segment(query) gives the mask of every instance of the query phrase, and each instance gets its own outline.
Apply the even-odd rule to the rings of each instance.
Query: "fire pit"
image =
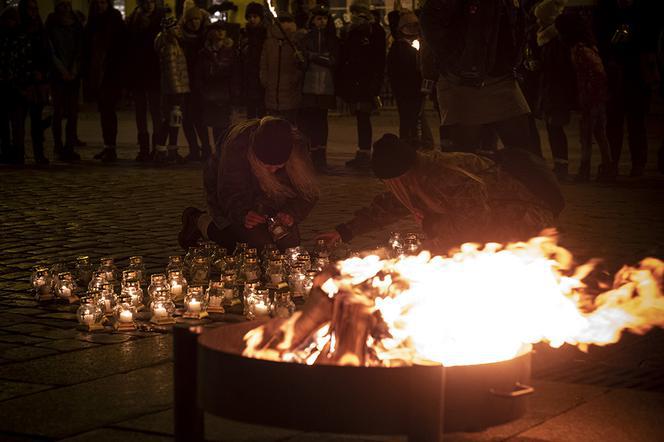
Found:
[[[201,411],[191,407],[193,403],[216,415],[246,422],[311,431],[371,434],[407,434],[411,440],[440,441],[442,431],[474,431],[515,419],[525,414],[531,389],[530,384],[531,344],[544,340],[555,346],[569,343],[581,346],[616,342],[624,328],[642,333],[655,324],[664,323],[661,290],[662,266],[659,260],[646,259],[637,267],[624,267],[614,280],[614,289],[590,299],[581,289],[584,270],[565,267],[564,259],[570,257],[549,238],[539,238],[503,248],[493,243],[482,250],[472,244],[451,257],[412,256],[385,261],[376,256],[349,259],[321,272],[315,279],[308,303],[290,318],[231,325],[203,332],[184,328],[175,332],[176,437],[182,439],[202,436]]]

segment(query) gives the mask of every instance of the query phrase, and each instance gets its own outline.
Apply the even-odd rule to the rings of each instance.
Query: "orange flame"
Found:
[[[664,326],[664,299],[661,288],[664,271],[664,262],[654,258],[646,258],[636,267],[625,266],[616,275],[612,289],[594,298],[585,295],[583,280],[595,266],[595,261],[573,269],[571,253],[556,244],[554,236],[545,236],[504,246],[490,242],[482,248],[476,244],[464,244],[458,252],[446,257],[431,257],[428,252],[385,261],[373,255],[362,258],[353,258],[336,263],[341,275],[327,280],[320,288],[332,299],[340,292],[351,293],[374,314],[378,314],[387,327],[387,335],[378,339],[370,336],[367,342],[381,365],[389,366],[417,363],[438,363],[448,366],[488,363],[511,359],[528,350],[531,344],[543,341],[556,348],[566,343],[585,349],[590,344],[605,345],[617,342],[624,330],[642,334],[655,326]],[[276,351],[260,348],[261,327],[246,334],[245,356],[313,364],[329,342],[334,343],[335,336],[328,323],[316,332],[308,348],[294,351],[284,338]],[[284,336],[291,336],[296,316],[280,326]],[[348,353],[337,360],[357,366],[360,361]]]

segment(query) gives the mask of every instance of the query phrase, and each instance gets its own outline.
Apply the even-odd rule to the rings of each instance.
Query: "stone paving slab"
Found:
[[[116,441],[129,442],[137,441],[144,442],[168,442],[173,441],[172,437],[162,435],[150,434],[110,428],[105,428],[88,432],[70,438],[60,439],[64,442],[118,442]]]
[[[664,440],[664,427],[661,420],[664,415],[664,394],[658,393],[641,392],[633,390],[620,389],[609,392],[567,412],[555,417],[536,427],[519,435],[519,440],[566,441],[575,442],[604,442],[608,441],[653,442]]]
[[[0,366],[0,379],[4,379],[28,382],[37,381],[52,385],[70,385],[129,371],[139,368],[149,366],[170,360],[172,356],[172,338],[167,334],[116,345],[101,346],[88,349],[83,352],[70,352],[31,361]]]
[[[152,367],[140,369],[70,386],[48,390],[19,398],[0,402],[0,432],[21,433],[43,437],[60,438],[81,433],[128,419],[147,412],[154,412],[170,406],[172,401],[172,387],[171,378],[173,367],[170,362]]]
[[[4,401],[12,398],[26,395],[38,392],[52,387],[51,386],[38,384],[17,382],[0,380],[0,401]]]

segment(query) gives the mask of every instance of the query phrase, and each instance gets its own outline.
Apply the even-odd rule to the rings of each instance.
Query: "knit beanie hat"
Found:
[[[371,16],[370,4],[368,0],[353,0],[349,8],[351,14]]]
[[[417,156],[416,150],[393,134],[386,134],[373,144],[373,153],[371,161],[372,169],[375,175],[381,179],[387,179],[399,177],[408,171],[414,164]]]
[[[534,13],[541,27],[552,25],[557,17],[562,13],[567,3],[567,0],[544,0],[536,6]]]
[[[419,21],[417,15],[413,11],[407,10],[402,10],[400,15],[399,20],[398,28],[401,33],[405,35],[415,35],[419,34],[417,25],[419,25]]]
[[[269,165],[280,165],[286,163],[290,156],[294,142],[293,127],[288,121],[280,118],[271,118],[267,119],[263,119],[254,133],[252,147],[257,158],[263,163]]]
[[[249,16],[252,15],[256,15],[262,18],[264,17],[264,10],[263,5],[260,4],[256,2],[252,2],[248,3],[245,9],[245,19],[248,20]]]

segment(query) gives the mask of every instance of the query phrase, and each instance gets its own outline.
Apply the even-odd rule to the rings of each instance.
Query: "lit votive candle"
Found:
[[[194,299],[190,301],[188,305],[188,309],[190,312],[197,313],[201,311],[201,306],[200,302]]]
[[[263,303],[258,303],[254,305],[254,314],[257,316],[264,316],[269,315],[269,310],[268,306]]]
[[[154,317],[159,318],[165,318],[167,315],[168,314],[166,309],[162,306],[157,306],[159,307],[154,308],[153,313]]]
[[[83,316],[83,320],[85,324],[89,325],[94,324],[94,315],[92,314],[84,314]]]
[[[174,283],[171,286],[171,294],[173,298],[177,299],[177,298],[181,297],[182,293],[182,287],[180,284]]]
[[[71,290],[70,288],[66,286],[62,286],[61,289],[61,296],[65,298],[67,298],[71,297]]]
[[[124,310],[120,313],[119,320],[119,321],[124,323],[128,323],[133,321],[133,315],[131,311],[129,310]]]

